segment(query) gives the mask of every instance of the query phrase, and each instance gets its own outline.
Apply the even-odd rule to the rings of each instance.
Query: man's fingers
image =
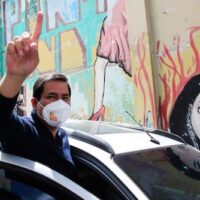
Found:
[[[38,42],[41,31],[42,30],[43,16],[42,12],[38,12],[35,25],[32,36],[32,40],[36,42]]]
[[[15,36],[14,40],[8,43],[7,48],[7,53],[10,54],[17,54],[19,56],[23,56],[27,53],[31,53],[29,52],[33,50],[33,51],[37,50],[37,42],[33,41],[32,41],[30,37],[31,37],[30,33],[26,32],[25,32],[20,36]]]
[[[12,54],[16,54],[15,45],[14,47],[14,42],[12,41],[8,43],[7,48],[7,54],[11,54],[10,55]]]
[[[38,49],[38,44],[34,42],[33,42],[30,47],[32,51],[37,51]]]
[[[19,37],[15,39],[15,47],[16,51],[19,56],[23,56],[24,54],[23,42],[22,37]]]
[[[31,41],[30,43],[31,39],[30,38],[31,34],[27,32],[25,32],[22,34],[23,42],[23,49],[26,53],[27,52],[30,50],[30,45]]]
[[[31,53],[34,58],[34,66],[36,67],[38,65],[39,61],[38,48],[38,44],[36,43],[32,43],[30,47],[31,47]]]
[[[30,49],[31,40],[30,38],[30,34],[26,32],[24,32],[21,37],[19,36],[15,37],[14,39],[14,43],[15,49],[18,55],[20,56],[24,56],[26,51],[27,53]]]

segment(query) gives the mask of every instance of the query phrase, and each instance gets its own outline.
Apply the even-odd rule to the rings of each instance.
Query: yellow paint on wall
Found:
[[[183,40],[184,38],[184,42],[188,42],[188,38],[186,29],[190,27],[192,26],[190,25],[197,26],[199,25],[199,13],[200,5],[199,0],[167,0],[169,1],[163,0],[155,0],[151,1],[147,1],[149,2],[150,18],[151,24],[150,22],[151,27],[149,27],[153,29],[153,34],[155,39],[159,39],[162,43],[168,44],[166,45],[169,46],[173,44],[173,37],[178,34],[180,35]]]
[[[153,109],[151,103],[150,98],[149,87],[150,87],[152,92],[153,90],[153,82],[151,74],[152,74],[152,70],[150,62],[150,54],[148,53],[145,58],[144,64],[149,78],[150,84],[150,86],[148,84],[145,79],[144,73],[138,73],[140,63],[139,62],[136,69],[135,67],[135,73],[138,79],[140,79],[142,86],[144,90],[144,95],[142,92],[142,88],[138,81],[137,83],[138,83],[137,87],[134,83],[134,85],[135,101],[137,105],[135,108],[135,117],[138,122],[144,119],[146,116],[144,116],[144,112],[146,115],[149,110],[151,113],[152,114],[154,107]],[[153,115],[151,118],[151,124],[155,123],[154,122],[153,119]],[[156,127],[156,124],[153,125]],[[146,107],[143,106],[146,105]],[[153,97],[154,99],[154,96]]]
[[[131,57],[132,73],[133,82],[134,86],[134,98],[136,106],[134,111],[136,112],[134,114],[137,121],[141,121],[144,126],[146,115],[149,111],[151,114],[151,118],[153,126],[155,127],[157,126],[156,121],[156,113],[155,96],[154,92],[153,71],[150,56],[149,44],[150,45],[148,33],[147,20],[145,2],[144,0],[139,1],[137,0],[126,0],[126,12],[128,27],[128,37]],[[138,85],[135,84],[135,78],[137,83]],[[140,85],[138,80],[141,81]]]
[[[55,71],[55,62],[56,64],[55,59],[55,38],[53,37],[51,37],[51,42],[50,42],[51,44],[49,48],[46,43],[46,42],[42,40],[40,41],[39,42],[39,49],[40,61],[38,69],[40,73],[45,73],[51,71]]]
[[[84,53],[80,43],[74,30],[72,30],[65,32],[61,33],[60,39],[61,43],[61,71],[63,71],[71,69],[79,68],[84,66]]]
[[[187,43],[187,45],[181,43],[179,51],[180,51],[180,58],[182,62],[182,63],[179,62],[177,51],[177,47],[174,43],[173,45],[173,49],[176,49],[176,51],[169,51],[170,54],[175,66],[175,71],[162,63],[159,65],[161,66],[159,72],[161,77],[165,76],[166,74],[167,78],[167,83],[170,88],[172,88],[173,75],[176,74],[175,77],[175,88],[177,89],[183,77],[180,75],[184,73],[184,77],[188,77],[188,78],[194,75],[196,69],[195,67],[197,63],[196,62],[195,58],[194,49],[197,50],[198,53],[200,50],[200,30],[193,35],[194,43],[194,48],[192,47],[190,43]],[[173,96],[172,92],[170,92],[168,97],[169,101],[169,105],[167,109],[167,118],[169,119],[172,107],[174,102],[174,98],[176,99],[182,90],[184,86],[183,84],[181,90],[177,91],[175,92],[177,92],[173,98],[172,94]],[[166,95],[164,92],[163,84],[160,84],[160,88],[159,93],[162,103],[165,99]],[[172,62],[166,57],[168,56],[163,56],[164,59],[168,65],[172,66]],[[183,68],[182,72],[181,65],[182,64]],[[163,48],[162,51],[164,52]]]
[[[97,56],[96,54],[97,50],[97,49],[98,48],[94,47],[92,49],[92,63],[95,63]]]

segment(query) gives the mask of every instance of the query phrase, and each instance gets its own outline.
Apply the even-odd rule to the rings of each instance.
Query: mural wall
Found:
[[[72,87],[72,118],[93,119],[100,120],[122,121],[133,122],[126,112],[128,109],[134,116],[134,99],[132,78],[123,71],[123,64],[126,57],[116,58],[117,52],[107,64],[106,74],[103,71],[103,80],[99,82],[99,86],[95,85],[97,77],[101,77],[101,71],[105,70],[100,68],[100,72],[97,72],[95,64],[98,63],[98,59],[97,48],[100,49],[100,36],[103,31],[103,25],[107,18],[121,8],[118,4],[123,5],[123,15],[119,11],[119,15],[124,16],[125,10],[125,1],[121,1],[111,0],[107,1],[103,0],[62,0],[56,1],[50,0],[36,1],[32,0],[28,1],[20,0],[6,0],[3,4],[3,24],[5,41],[5,45],[11,39],[25,31],[32,31],[37,10],[42,10],[44,14],[44,22],[39,44],[40,58],[40,63],[37,70],[32,75],[25,83],[25,105],[28,113],[32,112],[29,100],[32,94],[32,86],[40,74],[53,72],[66,74]],[[129,54],[127,35],[127,31],[123,33],[122,42],[120,36],[121,32],[117,29],[125,23],[122,18],[119,24],[112,24],[114,30],[118,31],[116,39],[122,43],[120,46],[124,48],[123,43],[126,42],[126,53]],[[104,109],[102,116],[94,118],[95,113],[98,108],[96,101],[100,101]],[[102,91],[98,91],[97,87],[102,87]],[[119,16],[114,16],[116,22]],[[102,50],[108,54],[109,50]],[[123,53],[123,49],[121,49],[121,56]],[[129,60],[129,71],[130,69],[130,58]],[[104,55],[100,56],[103,60]],[[119,47],[118,43],[115,49]]]
[[[151,52],[153,65],[155,68],[155,73],[154,80],[157,82],[156,87],[157,101],[158,121],[159,127],[166,129],[170,128],[171,131],[181,136],[189,143],[199,149],[200,141],[200,135],[198,129],[199,119],[199,99],[198,95],[200,91],[199,89],[200,57],[200,45],[199,41],[200,37],[200,17],[199,12],[200,6],[200,2],[195,0],[191,1],[186,0],[180,1],[165,1],[156,0],[149,2],[148,7],[149,14],[149,35],[152,39],[151,44]]]
[[[2,3],[3,30],[4,48],[8,41],[25,31],[32,31],[37,11],[42,10],[44,14],[44,22],[39,44],[40,58],[40,63],[37,69],[25,83],[23,93],[27,114],[31,112],[30,100],[33,84],[40,74],[55,72],[65,74],[69,79],[72,89],[72,118],[98,120],[115,121],[135,123],[135,119],[139,124],[149,127],[157,127],[167,130],[171,128],[175,133],[179,127],[173,124],[182,124],[173,114],[178,99],[187,83],[200,73],[200,13],[200,2],[196,0],[154,0],[150,1],[145,0],[30,0],[7,0]],[[1,64],[1,72],[5,68]],[[0,58],[3,60],[3,53]],[[184,130],[179,131],[184,134]]]

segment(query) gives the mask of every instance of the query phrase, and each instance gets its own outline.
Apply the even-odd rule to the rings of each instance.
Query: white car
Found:
[[[0,154],[0,167],[1,171],[0,180],[0,199],[39,199],[43,200],[48,199],[84,199],[88,200],[93,199],[118,200],[125,199],[130,200],[134,199],[143,200],[149,199],[156,200],[168,200],[172,199],[183,200],[192,200],[200,199],[200,152],[191,146],[184,143],[184,141],[179,137],[170,133],[155,129],[149,129],[136,127],[126,124],[93,121],[81,120],[68,120],[63,126],[69,133],[69,141],[71,146],[73,158],[78,172],[78,177],[76,182],[39,163],[15,156],[3,153]]]

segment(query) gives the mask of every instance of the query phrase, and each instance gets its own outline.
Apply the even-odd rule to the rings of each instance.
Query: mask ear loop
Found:
[[[42,108],[44,108],[44,107],[37,98],[35,98]]]
[[[43,116],[40,116],[42,115],[38,112],[37,111],[35,108],[36,113],[40,119],[41,118],[43,120],[44,120]],[[37,98],[35,98],[36,100],[43,109],[44,107]]]

